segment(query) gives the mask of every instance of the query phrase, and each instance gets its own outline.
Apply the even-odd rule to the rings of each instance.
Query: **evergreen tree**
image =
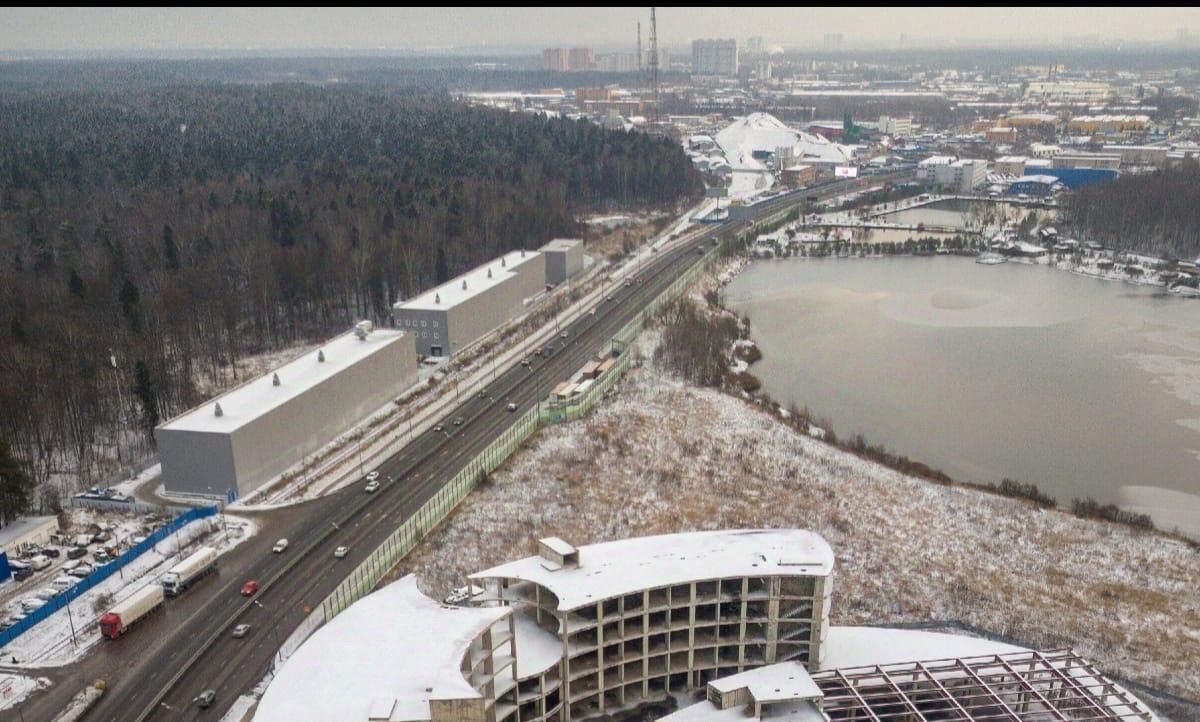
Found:
[[[164,259],[165,266],[170,271],[175,272],[180,269],[180,261],[178,249],[174,239],[174,234],[170,225],[166,224],[163,228],[162,238]]]
[[[34,489],[34,482],[14,454],[8,442],[0,439],[0,524],[6,524],[15,520],[29,509]]]
[[[135,385],[134,392],[142,408],[142,421],[149,440],[153,443],[153,430],[158,425],[160,418],[158,407],[158,396],[147,366],[142,360],[138,360],[135,365]]]

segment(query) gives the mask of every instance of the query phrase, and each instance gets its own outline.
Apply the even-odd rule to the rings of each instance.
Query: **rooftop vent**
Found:
[[[272,385],[277,387],[281,385],[281,383],[279,377],[277,373],[273,373]]]
[[[324,353],[322,348],[322,350],[319,350],[317,360],[320,363],[324,363],[326,360]]]
[[[492,271],[490,267],[489,267],[487,271],[487,278],[492,280],[493,276]]]
[[[538,540],[538,552],[543,561],[543,566],[551,570],[579,567],[579,553],[577,549],[559,537],[549,537]]]
[[[466,279],[463,279],[462,284],[462,290],[466,291],[468,288]]]
[[[214,415],[217,417],[223,417],[223,409],[218,401],[214,406]]]
[[[440,294],[436,293],[435,294],[435,304],[440,304]]]
[[[501,259],[501,263],[502,267],[506,267],[506,257],[502,256]]]
[[[355,324],[354,331],[360,340],[364,340],[369,334],[373,332],[373,323],[369,320],[363,320]]]

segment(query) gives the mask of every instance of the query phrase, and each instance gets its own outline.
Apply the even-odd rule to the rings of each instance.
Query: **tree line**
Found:
[[[151,451],[153,426],[198,402],[197,377],[225,379],[245,356],[325,336],[362,317],[387,322],[391,304],[507,250],[536,247],[556,235],[577,235],[580,211],[672,205],[702,193],[701,180],[676,144],[647,134],[606,131],[589,122],[481,109],[440,94],[356,86],[194,84],[83,89],[15,88],[0,94],[0,434],[38,484],[57,474],[87,482],[106,469]]]
[[[1082,240],[1093,241],[1110,248],[1145,252],[1191,260],[1200,254],[1200,163],[1188,162],[1181,166],[1143,174],[1123,174],[1112,182],[1087,186],[1074,191],[1066,197],[1066,216],[1072,229]]]

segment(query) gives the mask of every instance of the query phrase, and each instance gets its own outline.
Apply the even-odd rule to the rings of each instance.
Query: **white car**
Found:
[[[375,492],[380,486],[380,482],[377,480],[370,480],[364,487],[365,492],[370,493]]]
[[[506,404],[507,411],[514,412],[519,408],[515,402],[510,402]]]
[[[347,555],[349,551],[349,547],[345,546],[340,546],[335,549],[334,556],[337,559],[342,559]]]
[[[368,473],[365,478],[369,482],[373,482],[377,481],[380,475],[379,471],[375,470]]]
[[[285,538],[280,538],[275,544],[272,549],[273,553],[280,553],[284,551],[288,546],[289,541]]]
[[[235,626],[232,631],[232,636],[239,639],[245,637],[251,629],[251,625],[242,623]]]

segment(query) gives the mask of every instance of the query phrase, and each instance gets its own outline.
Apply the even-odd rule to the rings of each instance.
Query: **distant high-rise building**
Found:
[[[593,69],[595,65],[595,60],[593,48],[571,48],[568,53],[568,69],[572,71],[584,71]]]
[[[596,69],[606,72],[626,73],[638,71],[640,67],[638,61],[638,56],[633,53],[616,53],[599,56],[596,61]]]
[[[569,69],[567,49],[561,48],[549,48],[544,50],[542,54],[543,66],[545,70],[557,72],[564,72]]]
[[[765,47],[763,36],[754,36],[747,39],[746,46],[746,51],[750,53],[760,53],[764,51]]]
[[[699,75],[737,75],[739,69],[737,43],[735,39],[700,39],[692,42],[692,73]]]

